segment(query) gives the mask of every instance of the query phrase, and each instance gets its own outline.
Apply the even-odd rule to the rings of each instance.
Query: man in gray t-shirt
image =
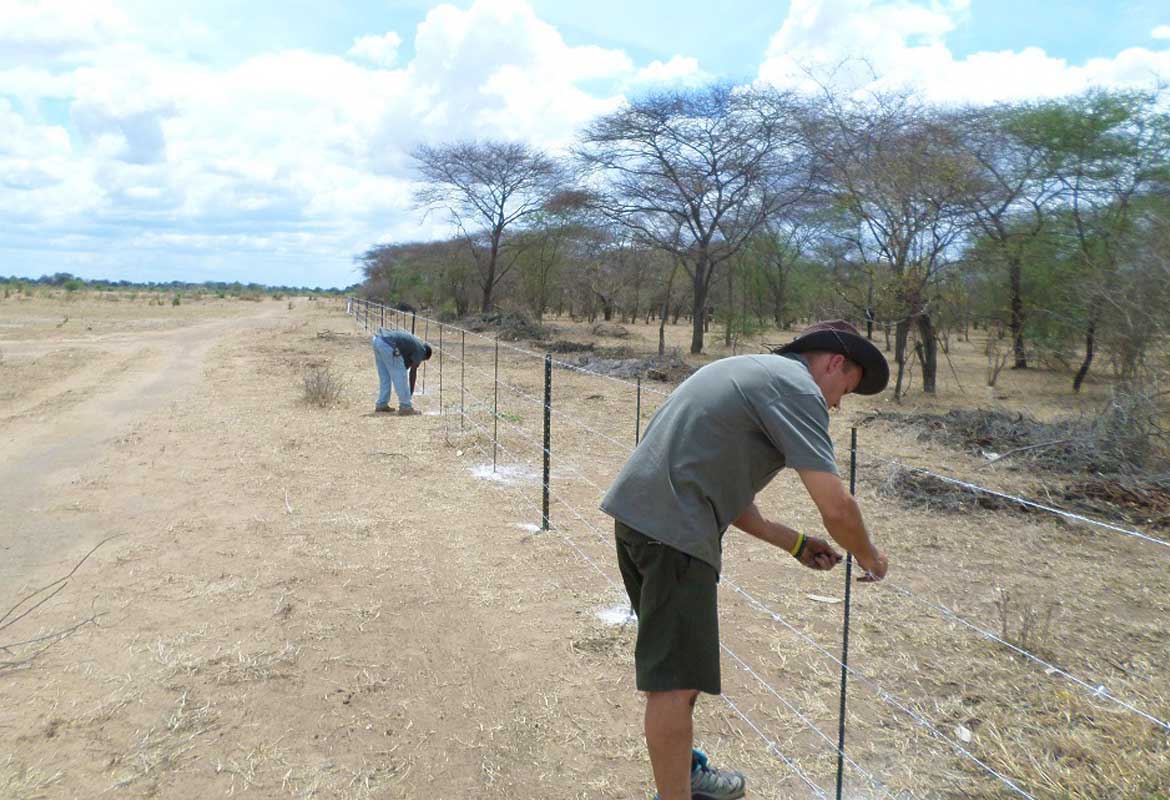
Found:
[[[637,687],[647,693],[645,731],[660,800],[698,797],[731,799],[744,796],[745,778],[737,772],[713,769],[700,751],[692,751],[692,711],[699,692],[720,693],[716,592],[724,533],[731,525],[791,553],[804,567],[829,570],[842,558],[829,541],[763,518],[753,499],[785,466],[797,470],[832,539],[851,553],[865,571],[864,580],[881,580],[887,569],[886,557],[873,545],[857,505],[840,480],[829,430],[829,412],[847,393],[876,394],[885,387],[890,371],[882,353],[845,321],[818,322],[776,353],[726,358],[703,367],[678,387],[655,414],[642,440],[602,500],[601,508],[614,518],[619,567],[639,623],[635,655]]]

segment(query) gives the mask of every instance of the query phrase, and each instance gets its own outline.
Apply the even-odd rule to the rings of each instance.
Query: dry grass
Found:
[[[336,404],[340,399],[344,390],[344,382],[334,371],[331,367],[327,366],[314,366],[307,368],[303,377],[304,398],[307,403],[322,408],[327,408]]]

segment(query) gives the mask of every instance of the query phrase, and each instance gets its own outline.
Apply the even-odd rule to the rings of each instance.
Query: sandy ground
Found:
[[[632,669],[633,626],[622,622],[608,527],[595,502],[633,441],[634,397],[629,386],[561,369],[554,371],[553,533],[539,533],[540,361],[502,349],[498,465],[491,467],[492,343],[472,336],[463,351],[446,331],[441,416],[437,359],[429,365],[415,418],[371,414],[375,379],[367,338],[336,303],[297,300],[291,310],[284,302],[191,304],[178,315],[92,311],[98,331],[57,331],[58,309],[0,306],[3,393],[0,398],[0,492],[7,512],[0,526],[0,611],[70,570],[91,546],[113,534],[57,595],[13,626],[0,621],[0,644],[33,639],[97,617],[27,663],[0,671],[0,797],[403,797],[642,798],[650,785]],[[1051,521],[1003,514],[941,515],[903,509],[876,493],[894,456],[964,475],[980,464],[879,425],[864,429],[860,495],[894,568],[889,583],[854,590],[851,660],[866,680],[851,683],[846,797],[1018,797],[954,748],[956,743],[1039,798],[1153,797],[1166,780],[1167,739],[1148,724],[942,617],[923,600],[945,605],[1038,653],[1164,719],[1170,715],[1167,560],[1153,546]],[[835,740],[838,666],[815,646],[839,653],[841,604],[842,574],[816,575],[743,535],[730,533],[721,601],[726,703],[707,697],[700,705],[696,738],[718,758],[750,773],[752,797],[817,797],[791,766],[831,796],[836,756],[811,725]],[[994,394],[981,385],[975,346],[954,353],[963,391],[943,376],[941,396],[914,408],[1032,404],[1043,415],[1062,392],[1052,375],[1005,375]],[[813,531],[816,511],[786,476],[762,498],[766,512]],[[339,404],[325,411],[302,402],[303,370],[326,364],[347,381]],[[842,453],[849,421],[889,405],[879,399],[852,403],[833,423]],[[642,415],[647,420],[669,386],[647,384]],[[1000,470],[982,482],[1014,487],[1023,477]],[[1094,385],[1083,404],[1099,403],[1105,387]],[[37,648],[10,648],[11,661]]]

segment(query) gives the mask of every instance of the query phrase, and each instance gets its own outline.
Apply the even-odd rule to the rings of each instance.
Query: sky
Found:
[[[451,3],[399,0],[327,3],[304,0],[43,0],[0,0],[0,275],[36,276],[58,272],[131,281],[216,280],[307,286],[346,286],[360,279],[353,258],[377,243],[427,240],[447,234],[443,219],[415,208],[413,147],[471,138],[521,140],[555,152],[565,149],[583,124],[642,92],[721,81],[800,87],[806,70],[846,62],[845,77],[864,84],[913,87],[940,103],[977,103],[1066,95],[1094,87],[1152,87],[1159,78],[1170,82],[1170,4],[1143,0],[1012,0],[727,0],[715,6],[707,0],[474,0]]]

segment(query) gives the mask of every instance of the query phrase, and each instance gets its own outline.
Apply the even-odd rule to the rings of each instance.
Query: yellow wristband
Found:
[[[805,536],[802,532],[798,534],[798,538],[794,546],[790,552],[793,557],[797,557],[803,546],[805,540]]]

